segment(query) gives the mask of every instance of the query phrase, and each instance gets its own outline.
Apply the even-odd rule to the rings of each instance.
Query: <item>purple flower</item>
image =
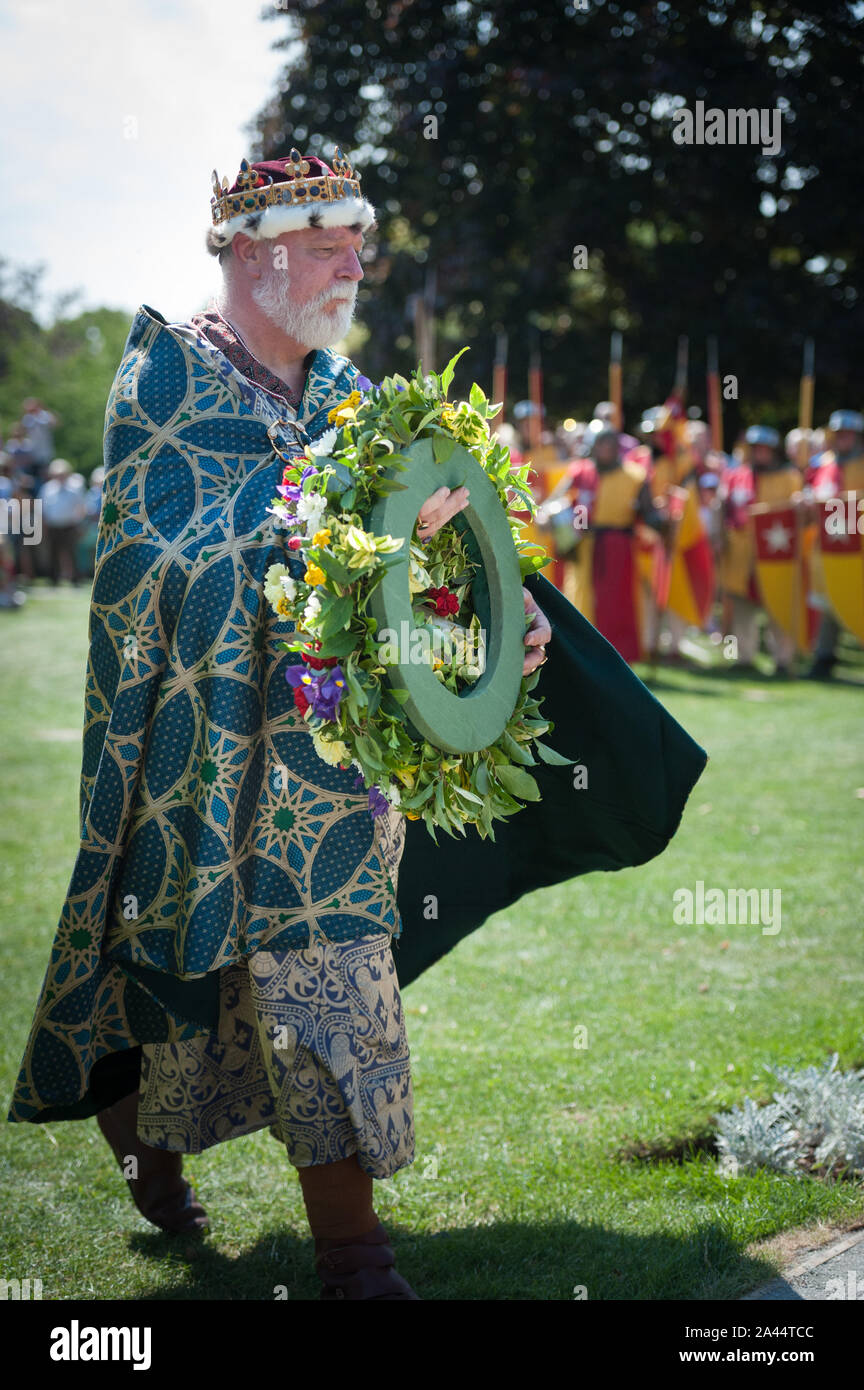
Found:
[[[400,392],[404,391],[406,388],[402,385],[396,382],[395,389]]]
[[[389,803],[378,787],[373,786],[369,792],[369,808],[373,819],[385,813],[389,807]]]
[[[373,384],[369,378],[361,374],[356,378],[355,385],[356,389],[362,392],[367,392],[371,389]]]
[[[316,475],[318,471],[312,465],[308,465],[304,468],[299,484],[282,484],[278,485],[277,490],[283,497],[296,501],[303,495],[302,485],[306,478],[311,475]]]
[[[336,719],[338,710],[345,688],[345,677],[338,664],[330,668],[325,668],[317,674],[310,697],[314,712],[318,716],[331,721]]]
[[[370,813],[373,819],[385,813],[389,807],[389,802],[377,786],[373,786],[368,793],[368,801]],[[358,791],[365,787],[363,775],[359,774],[353,779],[353,788]]]
[[[313,672],[304,663],[288,665],[285,674],[286,680],[294,688],[301,688],[315,716],[330,721],[334,721],[345,689],[345,681],[344,674],[338,665]]]

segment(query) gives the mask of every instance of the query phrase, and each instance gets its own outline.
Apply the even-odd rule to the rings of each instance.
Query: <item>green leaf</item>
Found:
[[[340,584],[349,584],[353,582],[354,576],[344,563],[320,548],[317,563],[324,573]]]
[[[389,419],[389,423],[393,432],[400,441],[407,444],[411,441],[412,435],[400,412],[394,409],[390,414]]]
[[[374,768],[378,770],[383,769],[384,765],[382,754],[378,744],[370,737],[364,734],[357,734],[355,738],[355,746],[359,755]]]
[[[440,407],[436,405],[423,416],[416,428],[415,433],[419,434],[430,422],[437,417]],[[425,402],[420,403],[425,405]]]
[[[360,640],[357,634],[349,630],[341,631],[322,643],[320,651],[315,654],[323,658],[332,657],[342,657],[354,650]]]
[[[525,745],[521,744],[505,729],[501,736],[500,743],[514,762],[525,765],[533,765],[535,760]]]
[[[381,703],[383,691],[380,684],[378,684],[370,693],[368,697],[368,715],[370,718],[375,715]]]
[[[579,761],[577,758],[567,758],[549,746],[539,741],[535,741],[533,746],[540,756],[543,761],[551,765],[572,765]]]
[[[455,364],[468,349],[467,345],[461,349],[448,363],[440,375],[440,380],[443,393],[446,395],[452,382],[455,370]]]
[[[574,763],[579,763],[579,758],[564,758],[564,753],[558,753],[556,749],[550,748],[549,744],[542,744],[538,741],[534,745],[544,763],[550,763],[554,767],[569,767]]]
[[[405,704],[409,697],[408,689],[391,687],[389,693],[398,703],[401,706]]]
[[[436,433],[433,437],[433,451],[435,459],[438,463],[444,463],[448,460],[452,453],[456,442],[452,436]]]
[[[533,777],[522,768],[511,765],[503,765],[496,768],[497,777],[504,788],[514,796],[523,801],[541,801],[541,794],[537,783]]]
[[[454,785],[454,790],[456,794],[480,805],[484,805],[483,798],[458,785]]]
[[[368,704],[368,701],[365,689],[358,679],[351,667],[347,665],[345,672],[348,686],[357,701],[359,706],[364,707]]]
[[[406,490],[407,485],[390,478],[383,477],[374,481],[373,490],[380,495],[389,495],[396,491],[402,490]]]
[[[319,635],[323,641],[346,627],[353,613],[353,601],[350,596],[346,595],[335,599],[328,607],[318,629]]]
[[[552,562],[552,556],[535,552],[527,554],[527,556],[524,552],[519,554],[519,560],[520,574],[523,578],[543,568]]]

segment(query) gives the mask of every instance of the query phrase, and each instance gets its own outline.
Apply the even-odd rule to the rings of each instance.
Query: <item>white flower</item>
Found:
[[[395,807],[401,803],[401,793],[399,787],[392,783],[385,791],[385,796],[390,804]]]
[[[299,520],[306,520],[316,515],[320,515],[326,509],[326,500],[318,493],[309,493],[298,498],[296,510],[296,514]]]
[[[296,581],[287,573],[280,577],[280,583],[285,595],[288,599],[293,601],[296,595]]]
[[[303,612],[304,625],[308,628],[313,625],[319,614],[321,606],[321,599],[314,593],[309,596]]]
[[[290,577],[289,572],[286,566],[276,564],[269,567],[264,576],[264,597],[274,607],[284,595],[293,600],[294,594],[294,582]],[[287,587],[286,581],[293,586],[290,591]]]
[[[317,530],[321,529],[321,520],[327,506],[326,500],[319,494],[312,493],[299,498],[297,504],[297,519],[306,521],[305,540],[311,540]]]
[[[309,443],[308,448],[310,453],[316,456],[328,456],[339,432],[336,428],[331,428],[314,440]]]

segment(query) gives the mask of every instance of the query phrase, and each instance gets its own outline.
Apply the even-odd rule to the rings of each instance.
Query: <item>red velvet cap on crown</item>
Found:
[[[256,239],[276,237],[286,231],[307,227],[350,226],[368,227],[374,220],[374,209],[360,192],[360,177],[337,148],[332,169],[316,156],[303,156],[294,148],[287,157],[250,164],[245,158],[234,184],[229,187],[227,177],[220,181],[215,169],[213,175],[214,195],[211,199],[212,226],[208,242],[217,250],[228,245],[238,231]]]

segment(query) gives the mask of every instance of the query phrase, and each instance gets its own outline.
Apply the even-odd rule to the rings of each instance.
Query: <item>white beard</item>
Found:
[[[253,298],[267,318],[288,336],[309,350],[329,347],[347,334],[353,318],[357,295],[357,286],[355,282],[340,289],[328,289],[304,305],[298,306],[291,297],[289,276],[286,271],[270,266],[264,278],[251,290]],[[336,310],[328,310],[324,306],[336,297],[342,300]]]

